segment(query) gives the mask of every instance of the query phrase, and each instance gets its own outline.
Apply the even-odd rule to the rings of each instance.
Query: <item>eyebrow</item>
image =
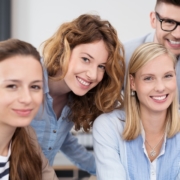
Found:
[[[91,58],[93,59],[95,58],[90,55],[90,54],[83,52],[82,53],[82,54],[86,54],[87,55]],[[102,63],[100,64],[106,64],[106,62]]]
[[[146,73],[148,74],[142,74],[139,76],[145,76],[149,75],[154,76],[156,74],[150,74]],[[164,74],[164,75],[170,73],[175,73],[175,71],[169,71],[165,73]]]
[[[9,80],[4,80],[4,82],[10,82],[8,81],[18,83],[22,81],[14,79],[13,79],[7,79]],[[40,81],[40,83],[44,81],[42,80],[37,80],[30,82],[33,83],[39,83]]]
[[[90,58],[94,59],[94,57],[93,57],[89,54],[85,52],[82,52],[82,54],[85,54],[89,56]]]
[[[179,21],[177,21],[168,17],[162,17],[159,13],[155,12],[160,16],[158,17],[162,20],[169,20],[179,23]]]

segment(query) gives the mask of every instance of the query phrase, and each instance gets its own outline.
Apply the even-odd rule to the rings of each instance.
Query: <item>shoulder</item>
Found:
[[[95,119],[95,121],[93,125],[93,131],[99,129],[108,130],[109,132],[110,128],[113,132],[115,130],[119,132],[122,132],[123,130],[125,119],[125,112],[122,110],[115,110],[113,111],[108,113],[104,113],[99,116]]]
[[[125,42],[123,43],[125,51],[125,55],[126,61],[130,61],[129,60],[131,57],[136,48],[140,46],[142,44],[146,42],[151,42],[153,41],[154,33],[148,33],[148,34],[141,36]]]
[[[125,42],[123,42],[124,48],[128,50],[127,48],[135,49],[136,48],[140,45],[147,42],[152,42],[153,41],[154,33],[149,33],[147,34],[146,34],[142,36],[135,38],[132,39]]]

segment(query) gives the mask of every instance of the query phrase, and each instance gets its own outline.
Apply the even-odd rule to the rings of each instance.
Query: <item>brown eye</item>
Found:
[[[17,87],[16,85],[12,84],[11,84],[7,86],[7,88],[14,89],[18,88]]]

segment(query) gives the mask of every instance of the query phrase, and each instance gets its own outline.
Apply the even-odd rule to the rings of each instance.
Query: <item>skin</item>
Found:
[[[91,43],[85,44],[81,44],[75,47],[72,51],[69,62],[68,70],[63,80],[59,81],[55,81],[49,80],[49,84],[50,94],[53,98],[53,107],[55,112],[58,118],[60,116],[61,112],[67,101],[67,97],[68,93],[72,91],[75,95],[81,96],[85,95],[88,91],[95,87],[103,78],[105,72],[105,68],[108,57],[108,52],[106,48],[106,46],[103,40],[99,40],[101,41],[96,41]],[[59,72],[55,75],[57,76],[62,72]]]
[[[24,127],[29,125],[31,121],[34,117],[38,110],[42,102],[43,98],[43,77],[42,68],[40,64],[37,60],[30,56],[15,56],[4,60],[0,62],[0,97],[1,95],[0,104],[0,155],[7,155],[8,147],[11,139],[17,127]]]
[[[176,78],[173,61],[169,56],[165,55],[161,55],[152,60],[139,69],[135,74],[135,78],[132,76],[130,76],[131,84],[131,89],[136,91],[138,98],[140,102],[140,115],[144,130],[145,130],[145,135],[146,139],[151,146],[151,147],[155,147],[162,138],[163,134],[164,136],[166,121],[166,115],[167,109],[171,104],[176,93]],[[163,140],[156,149],[157,155],[159,154]],[[146,143],[147,152],[150,152],[152,149]],[[153,158],[154,157],[148,156],[152,162],[157,156]],[[162,66],[163,63],[163,68],[158,68]]]
[[[64,80],[67,86],[67,90],[69,91],[73,91],[76,95],[82,96],[86,94],[89,90],[96,86],[103,78],[105,70],[105,66],[108,58],[108,52],[106,49],[104,42],[101,40],[102,41],[95,42],[88,44],[83,44],[76,46],[73,50],[70,58],[68,70],[66,75],[65,76]]]
[[[162,30],[161,27],[161,25],[158,19],[156,19],[155,12],[151,12],[150,16],[151,26],[155,29],[155,33],[154,42],[159,43],[163,45],[173,53],[174,55],[179,56],[180,54],[180,26],[177,26],[177,28],[171,32],[167,32]],[[180,6],[176,6],[169,4],[165,3],[162,3],[158,4],[155,11],[159,13],[161,19],[162,18],[174,20],[178,22],[180,22]]]

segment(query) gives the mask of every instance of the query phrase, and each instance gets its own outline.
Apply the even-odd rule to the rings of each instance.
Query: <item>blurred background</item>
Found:
[[[123,42],[131,39],[145,34],[153,30],[150,25],[149,15],[152,10],[154,10],[156,0],[151,0],[147,1],[143,0],[131,0],[127,1],[123,0],[90,0],[92,1],[84,0],[35,0],[0,0],[0,41],[10,38],[17,38],[28,42],[32,44],[37,48],[39,48],[40,44],[45,40],[51,36],[57,30],[61,23],[73,20],[80,15],[84,13],[89,13],[96,14],[100,15],[102,19],[109,20],[116,29],[118,33],[119,39]],[[77,168],[62,154],[58,153],[55,159],[54,164],[54,168],[57,174],[61,180],[66,180],[71,179],[77,180],[81,179],[82,180],[89,179],[90,175],[88,173],[81,171]],[[87,134],[82,131],[76,133],[72,128],[72,132],[78,139],[79,143],[83,144],[88,150],[93,152],[93,148],[92,146],[93,142],[91,133]]]

